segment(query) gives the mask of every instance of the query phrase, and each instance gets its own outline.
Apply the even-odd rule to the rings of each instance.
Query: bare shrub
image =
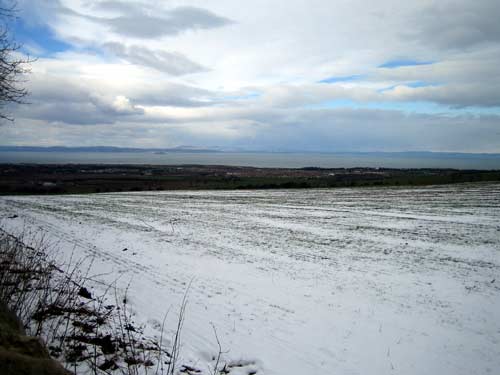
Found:
[[[26,245],[23,236],[13,236],[0,229],[0,301],[16,314],[23,324],[27,334],[40,337],[48,346],[50,354],[64,363],[74,372],[95,374],[110,373],[134,374],[147,373],[156,365],[155,361],[164,363],[163,356],[168,357],[169,373],[173,373],[177,353],[173,357],[169,350],[161,347],[162,343],[143,337],[143,327],[136,326],[127,304],[127,290],[124,297],[120,299],[115,284],[108,285],[102,294],[94,296],[87,285],[94,282],[89,276],[92,261],[85,266],[83,259],[75,260],[73,253],[67,264],[57,264],[55,253],[47,244],[43,235],[30,238],[30,245]],[[177,331],[172,352],[178,353],[181,333]],[[182,319],[177,329],[182,328]]]
[[[19,236],[14,236],[0,229],[0,301],[17,315],[29,335],[40,337],[47,345],[50,355],[65,364],[67,369],[79,374],[156,374],[201,373],[201,371],[180,363],[182,332],[185,319],[190,283],[183,297],[169,346],[164,345],[165,324],[169,311],[164,315],[159,338],[148,338],[144,336],[144,327],[136,324],[128,299],[129,284],[124,291],[120,291],[115,282],[104,286],[89,274],[94,262],[76,258],[74,250],[65,263],[56,261],[61,258],[46,239],[43,233],[25,233]],[[229,373],[226,364],[221,369],[220,362],[223,353],[215,326],[213,328],[218,346],[218,353],[211,375]],[[101,288],[91,288],[99,284]]]

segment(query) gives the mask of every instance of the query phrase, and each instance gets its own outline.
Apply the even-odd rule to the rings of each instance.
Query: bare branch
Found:
[[[0,96],[0,119],[11,121],[14,120],[12,116],[5,108],[12,104],[26,104],[25,99],[29,94],[28,90],[22,85],[25,83],[23,76],[30,72],[29,66],[34,60],[29,57],[20,57],[18,52],[22,45],[15,42],[9,31],[9,21],[14,18],[17,10],[17,3],[14,1],[0,1]]]

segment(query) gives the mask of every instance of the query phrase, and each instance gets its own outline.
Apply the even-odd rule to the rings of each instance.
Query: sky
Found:
[[[18,0],[18,17],[7,24],[14,38],[22,44],[20,52],[35,58],[25,84],[31,93],[28,104],[9,108],[16,122],[0,124],[0,145],[69,146],[174,147],[180,146],[213,147],[232,150],[289,151],[393,151],[500,152],[500,0],[422,0],[405,2],[398,0],[256,0],[244,2],[231,0],[165,0],[161,1],[77,0]]]

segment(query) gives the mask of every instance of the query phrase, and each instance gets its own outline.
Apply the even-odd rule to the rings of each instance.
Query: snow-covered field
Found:
[[[187,314],[183,332],[181,359],[207,372],[218,349],[211,323],[215,326],[223,349],[223,362],[239,361],[232,374],[284,374],[288,375],[337,374],[498,374],[500,367],[500,184],[464,184],[452,186],[411,188],[263,191],[228,191],[123,193],[71,196],[0,197],[0,225],[11,232],[39,228],[47,232],[47,238],[64,251],[95,258],[93,273],[108,281],[116,280],[124,288],[131,280],[130,303],[151,334],[158,333],[159,323],[168,309],[175,313],[189,284]],[[166,324],[173,329],[177,316],[170,312]]]

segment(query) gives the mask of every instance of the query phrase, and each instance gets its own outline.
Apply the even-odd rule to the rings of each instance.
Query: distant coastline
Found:
[[[152,153],[156,154],[181,153],[226,153],[231,154],[235,153],[246,154],[314,154],[341,155],[378,156],[412,157],[447,158],[480,158],[487,157],[500,159],[500,153],[481,153],[451,152],[419,151],[332,151],[284,150],[259,150],[208,148],[201,148],[189,146],[183,146],[168,148],[135,148],[131,147],[97,146],[74,147],[60,146],[50,146],[46,147],[38,146],[0,146],[0,152],[39,152],[96,153]]]

